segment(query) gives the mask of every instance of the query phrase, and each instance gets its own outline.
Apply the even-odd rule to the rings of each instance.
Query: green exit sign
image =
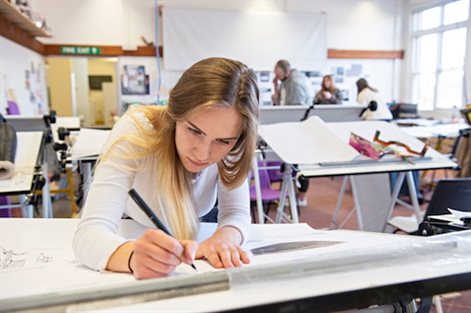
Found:
[[[96,47],[87,47],[67,46],[63,46],[60,48],[61,54],[80,55],[101,55],[100,48]]]

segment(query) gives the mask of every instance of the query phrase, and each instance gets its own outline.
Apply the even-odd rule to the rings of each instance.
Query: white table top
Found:
[[[17,132],[17,149],[15,159],[15,173],[12,178],[5,180],[0,180],[0,193],[7,194],[18,193],[16,194],[27,193],[30,191],[37,159],[40,152],[40,148],[43,134],[42,132],[33,131],[31,132]]]

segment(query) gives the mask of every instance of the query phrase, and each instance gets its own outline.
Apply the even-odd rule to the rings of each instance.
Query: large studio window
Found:
[[[464,103],[464,74],[466,50],[466,43],[468,31],[467,24],[470,8],[470,0],[459,0],[457,1],[445,1],[440,5],[417,11],[413,13],[413,34],[412,95],[413,102],[418,103],[420,110],[449,109],[456,107],[462,107]]]

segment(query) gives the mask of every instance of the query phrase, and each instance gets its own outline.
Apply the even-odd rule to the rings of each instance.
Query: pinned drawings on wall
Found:
[[[123,73],[121,76],[121,89],[122,95],[149,95],[149,75],[145,71],[145,65],[123,65]]]
[[[25,88],[29,95],[29,99],[30,103],[33,107],[33,112],[37,114],[46,114],[46,109],[44,105],[44,97],[43,93],[42,88],[44,81],[44,70],[41,64],[38,61],[37,65],[31,60],[30,68],[25,70]]]
[[[332,77],[337,88],[341,90],[344,104],[356,102],[356,97],[357,91],[355,83],[361,77],[365,76],[363,65],[354,63],[352,64],[331,66],[330,70],[330,74]]]

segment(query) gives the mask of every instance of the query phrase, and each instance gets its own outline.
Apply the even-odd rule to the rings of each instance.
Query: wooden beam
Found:
[[[37,40],[31,35],[27,32],[17,26],[9,20],[4,17],[5,16],[0,15],[0,35],[14,42],[31,50],[40,54],[44,54],[45,47],[41,42]]]
[[[404,50],[346,50],[328,49],[328,58],[331,59],[404,59]]]
[[[45,55],[65,55],[70,56],[79,55],[81,54],[65,54],[61,53],[61,47],[95,47],[100,49],[100,55],[89,55],[92,56],[104,56],[108,57],[119,56],[148,56],[155,57],[156,55],[155,46],[138,46],[136,50],[125,50],[120,46],[113,46],[91,45],[62,44],[52,44],[48,45],[45,45]],[[162,46],[159,46],[159,53],[162,58],[163,52]]]

